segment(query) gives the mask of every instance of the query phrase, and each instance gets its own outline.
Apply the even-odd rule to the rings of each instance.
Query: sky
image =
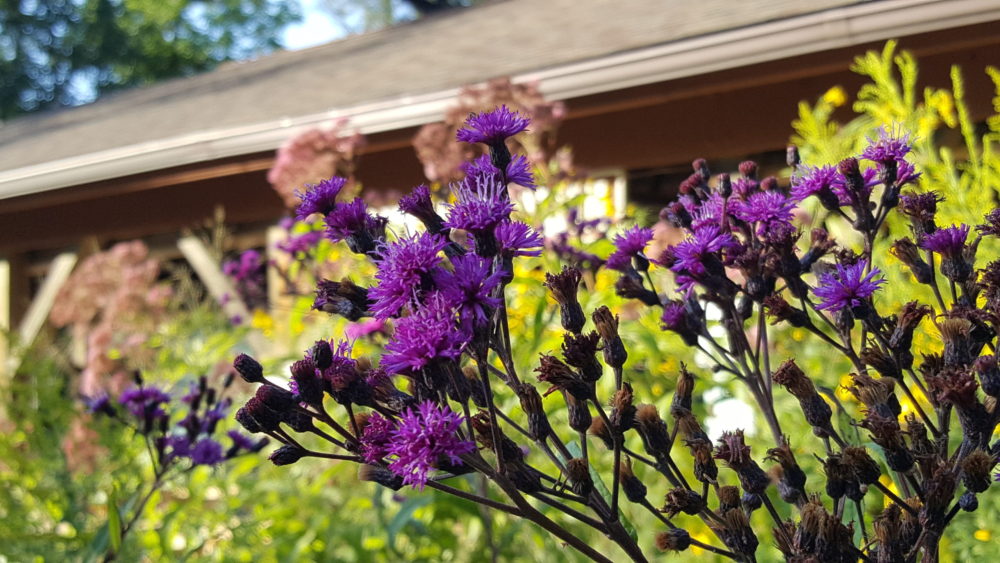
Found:
[[[319,6],[319,0],[301,0],[303,17],[303,21],[287,28],[284,34],[285,48],[289,50],[298,50],[329,42],[344,35],[344,30],[325,12]]]

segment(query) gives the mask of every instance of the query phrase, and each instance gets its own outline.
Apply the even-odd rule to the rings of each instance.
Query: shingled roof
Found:
[[[945,0],[887,0],[875,3],[852,0],[498,0],[470,9],[458,10],[378,32],[353,37],[301,51],[282,52],[253,61],[227,64],[212,72],[113,95],[86,106],[63,109],[17,119],[0,127],[0,199],[74,184],[65,171],[87,170],[81,179],[89,181],[157,168],[151,154],[171,155],[174,165],[275,148],[291,131],[270,134],[280,128],[318,122],[341,115],[357,116],[371,110],[390,113],[438,94],[450,96],[458,87],[500,76],[544,76],[546,69],[569,68],[661,46],[665,48],[692,39],[812,14],[811,26],[834,27],[832,35],[850,43],[854,29],[836,12],[878,4],[869,12],[895,9],[906,15],[915,6],[946,4]],[[352,121],[367,132],[430,121],[434,116],[399,113],[391,125],[359,119]],[[820,49],[829,38],[817,36],[815,46],[802,41],[801,52]],[[978,5],[987,0],[947,0],[948,5]],[[122,165],[125,156],[135,161],[146,157],[142,164]],[[164,151],[188,147],[184,156]],[[599,86],[611,90],[623,85],[610,82]],[[238,147],[226,142],[238,137],[244,140]]]

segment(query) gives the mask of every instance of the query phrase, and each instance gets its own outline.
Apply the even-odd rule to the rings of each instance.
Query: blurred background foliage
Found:
[[[358,480],[353,465],[306,459],[288,467],[274,467],[260,456],[247,456],[215,469],[201,468],[170,484],[149,503],[136,533],[126,540],[121,560],[286,561],[524,561],[562,561],[580,558],[534,527],[432,490],[393,492]],[[35,343],[3,397],[0,443],[0,559],[11,561],[96,560],[107,537],[108,501],[124,503],[150,473],[139,439],[83,412],[67,331]],[[880,125],[894,125],[912,133],[916,141],[912,159],[923,174],[920,190],[938,190],[948,201],[940,214],[944,221],[976,223],[996,203],[1000,172],[996,143],[1000,134],[1000,73],[987,69],[998,85],[997,114],[985,125],[971,124],[964,109],[961,72],[953,70],[951,87],[917,89],[917,62],[891,45],[856,59],[855,70],[869,79],[855,96],[849,121],[837,122],[851,96],[836,86],[814,103],[802,102],[791,142],[799,146],[805,165],[828,164],[857,152]],[[238,351],[249,351],[248,332],[263,332],[270,344],[264,369],[279,378],[315,339],[339,337],[349,328],[345,320],[311,310],[310,288],[317,278],[368,280],[373,267],[336,245],[323,241],[298,255],[285,272],[297,287],[237,327],[224,316],[215,301],[184,284],[185,274],[174,272],[175,295],[142,344],[148,353],[116,358],[122,369],[141,369],[146,380],[177,388],[200,375],[224,377],[227,364]],[[540,353],[559,350],[558,309],[541,286],[545,273],[560,269],[560,255],[604,257],[612,251],[608,238],[619,230],[582,212],[595,195],[607,218],[622,215],[606,182],[567,175],[566,154],[548,153],[534,161],[545,189],[515,193],[523,220],[543,230],[551,248],[540,257],[519,259],[508,297],[517,370],[529,378]],[[681,361],[698,377],[695,410],[715,434],[728,427],[733,410],[750,401],[742,387],[701,367],[708,364],[673,334],[662,332],[654,312],[634,306],[614,294],[615,273],[594,268],[586,270],[580,298],[586,311],[610,303],[623,319],[622,330],[628,349],[627,377],[635,384],[637,401],[653,403],[666,414]],[[858,405],[842,386],[851,366],[831,361],[825,348],[798,330],[778,329],[773,340],[775,362],[794,356],[836,408],[855,415]],[[990,556],[1000,529],[992,518],[1000,508],[1000,499],[985,494],[980,511],[957,517],[941,547],[943,561]],[[885,311],[920,294],[896,259],[882,251],[888,283],[877,304]],[[798,453],[820,450],[822,444],[803,429],[794,399],[776,391],[780,420]],[[649,549],[659,523],[625,505],[626,514]],[[358,338],[355,355],[376,354],[387,338],[379,329]],[[809,209],[810,220],[849,238],[848,228],[824,217],[820,209]],[[676,520],[705,542],[712,538],[699,520],[682,515]],[[630,207],[624,213],[642,225],[655,222],[655,211]],[[917,344],[934,351],[938,338],[927,322]],[[545,404],[557,422],[565,419],[563,401],[550,397]],[[765,541],[757,552],[759,561],[778,560],[778,551]],[[650,474],[650,497],[656,504],[667,488]],[[883,509],[871,493],[864,508],[868,522]],[[512,418],[524,420],[515,396],[502,397]],[[704,560],[712,555],[693,549],[673,557],[679,560]],[[894,238],[908,233],[905,222],[896,218],[888,226]],[[586,538],[605,553],[616,553],[605,537]],[[750,442],[759,455],[768,439],[750,431]],[[296,237],[321,227],[299,223],[288,229]],[[821,469],[805,455],[798,456],[809,475]],[[756,529],[771,529],[760,510],[753,515]],[[690,470],[689,456],[679,448],[676,458],[683,470]],[[476,491],[483,485],[468,475],[460,486]],[[661,291],[672,291],[666,276],[656,274]],[[235,403],[250,391],[237,380]],[[642,479],[649,469],[637,464],[636,473]],[[853,428],[841,427],[844,434],[859,436]]]

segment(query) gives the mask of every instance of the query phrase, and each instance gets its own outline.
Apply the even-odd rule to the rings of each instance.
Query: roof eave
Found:
[[[512,77],[515,82],[537,80],[550,100],[562,100],[740,67],[881,40],[1000,20],[1000,5],[994,0],[886,0],[858,4],[701,36],[541,70]],[[272,150],[299,131],[346,117],[352,127],[367,134],[413,127],[440,120],[458,92],[455,88],[425,94],[408,96],[234,128],[217,129],[68,158],[7,171],[0,172],[0,200],[200,162]]]

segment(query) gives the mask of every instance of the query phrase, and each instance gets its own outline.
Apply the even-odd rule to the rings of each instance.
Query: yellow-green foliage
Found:
[[[799,146],[804,165],[833,164],[860,151],[881,126],[895,127],[910,134],[914,144],[909,159],[922,174],[918,186],[906,191],[936,191],[946,199],[938,208],[937,223],[942,226],[961,223],[972,225],[982,223],[982,216],[997,206],[1000,189],[1000,152],[996,149],[1000,134],[1000,72],[991,66],[985,70],[994,83],[994,114],[983,123],[972,122],[965,100],[965,87],[959,67],[951,67],[950,87],[917,89],[918,63],[910,53],[897,51],[895,42],[888,42],[881,52],[872,51],[856,58],[852,69],[870,80],[859,89],[852,107],[855,116],[844,124],[833,120],[834,111],[848,101],[848,94],[836,85],[813,104],[801,102],[792,142]],[[942,560],[964,560],[989,554],[996,549],[989,542],[1000,530],[991,517],[1000,507],[996,494],[982,494],[980,510],[957,517],[942,542]],[[893,213],[887,222],[888,234],[874,251],[889,282],[879,296],[877,304],[882,312],[892,311],[901,303],[915,299],[930,303],[934,298],[928,287],[916,284],[904,265],[887,252],[889,244],[895,239],[911,235],[907,218]],[[828,374],[822,384],[836,386],[836,375],[848,373],[830,369],[820,347],[789,346],[802,366],[813,366],[817,373]],[[915,349],[928,353],[938,351],[940,338],[931,322],[925,322],[915,339]],[[994,240],[983,240],[978,253],[980,267],[999,256]],[[851,227],[833,218],[824,224],[842,240]],[[834,392],[849,410],[856,408],[849,393],[840,388]],[[824,219],[821,209],[813,206],[817,223]],[[904,399],[904,409],[912,408]],[[976,73],[982,69],[965,69]]]

